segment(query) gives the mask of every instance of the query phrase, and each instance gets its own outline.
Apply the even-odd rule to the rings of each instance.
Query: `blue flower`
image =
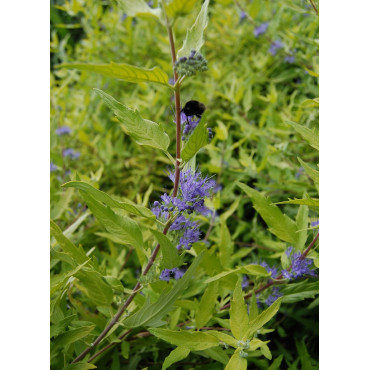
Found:
[[[50,172],[54,172],[58,170],[57,166],[51,161],[50,164]]]
[[[290,64],[294,63],[295,61],[295,56],[291,55],[292,56],[286,56],[284,59],[284,61]]]
[[[261,266],[265,267],[268,273],[271,273],[271,277],[274,279],[276,279],[278,275],[278,269],[274,266],[275,267],[271,267],[264,261],[262,261]]]
[[[181,112],[180,119],[181,117],[181,124],[183,127],[183,134],[186,135],[191,134],[197,126],[199,123],[201,118],[198,117],[194,115],[195,116],[186,116],[184,112]]]
[[[295,176],[297,179],[301,177],[300,176],[304,173],[304,169],[303,167],[299,167],[299,168],[296,174],[295,175]]]
[[[265,303],[268,307],[269,306],[274,302],[280,297],[282,296],[278,287],[273,287],[272,290],[271,294],[266,298]]]
[[[67,126],[62,126],[58,128],[57,128],[55,132],[56,132],[56,134],[60,136],[63,135],[69,135],[71,133],[71,129]]]
[[[291,258],[291,266],[290,270],[286,269],[282,270],[282,274],[283,278],[290,280],[297,279],[301,277],[308,276],[314,277],[317,275],[315,270],[310,269],[310,268],[314,262],[310,259],[305,258],[301,259],[301,251],[293,254]],[[289,249],[289,258],[291,255],[292,249],[288,248],[287,253]]]
[[[319,220],[311,222],[311,227],[314,227],[319,225]]]
[[[255,37],[258,37],[266,32],[269,24],[269,22],[264,22],[266,23],[263,23],[255,28],[253,32]]]
[[[269,51],[271,55],[276,55],[277,51],[282,48],[283,48],[284,44],[281,41],[277,40],[273,42],[272,43],[270,46]]]
[[[184,274],[185,273],[183,270],[176,268],[172,268],[174,269],[165,269],[161,272],[160,276],[160,280],[167,281],[169,281],[172,276],[175,280],[176,280],[180,279]]]
[[[72,159],[78,159],[80,156],[80,152],[73,150],[75,149],[68,148],[63,151],[63,157],[70,157]]]
[[[247,16],[245,12],[243,11],[241,11],[239,15],[240,19],[240,22],[242,22],[245,18],[246,20]]]

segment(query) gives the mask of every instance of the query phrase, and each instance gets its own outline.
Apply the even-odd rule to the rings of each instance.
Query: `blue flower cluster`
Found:
[[[284,47],[284,44],[279,40],[275,40],[277,41],[272,42],[269,49],[270,54],[274,56],[277,52],[278,50]]]
[[[319,220],[311,222],[311,227],[314,227],[319,225]]]
[[[289,55],[288,57],[287,55],[284,59],[284,61],[288,63],[289,64],[291,64],[295,62],[295,56],[293,55]]]
[[[264,22],[266,23],[263,23],[256,27],[253,32],[255,37],[259,37],[259,36],[264,34],[265,33],[266,33],[269,23],[268,22]]]
[[[247,14],[243,11],[240,11],[239,15],[240,19],[240,23],[241,22],[247,18]]]
[[[56,132],[56,134],[60,136],[63,135],[68,135],[72,132],[71,131],[70,127],[66,126],[62,126],[58,128],[57,128],[55,132]]]
[[[69,148],[64,150],[63,151],[63,157],[68,157],[72,159],[78,159],[80,156],[80,152],[73,150],[75,149]]]
[[[178,216],[170,227],[170,231],[177,231],[178,242],[177,249],[185,248],[190,249],[192,244],[198,241],[200,237],[199,224],[187,217],[195,212],[207,216],[212,211],[203,204],[206,197],[210,197],[217,183],[208,177],[203,178],[200,172],[194,172],[190,170],[180,172],[178,193],[177,197],[172,197],[167,194],[161,196],[162,202],[154,201],[152,211],[158,219],[162,219],[163,221],[167,221],[170,212],[179,212]],[[168,177],[174,182],[175,178],[175,174],[171,172]]]
[[[265,300],[265,304],[268,306],[269,306],[274,302],[280,297],[282,296],[278,287],[273,287],[271,293]]]
[[[310,267],[312,266],[313,262],[311,259],[301,258],[301,252],[293,253],[293,247],[289,247],[286,251],[287,256],[291,259],[291,268],[282,270],[282,274],[283,278],[290,280],[296,279],[305,276],[310,276],[314,277],[317,275],[315,270],[312,270]]]
[[[165,269],[161,272],[160,276],[160,280],[167,281],[169,281],[172,276],[175,280],[181,279],[180,278],[184,275],[185,271],[182,270],[177,268],[172,268],[174,269]]]

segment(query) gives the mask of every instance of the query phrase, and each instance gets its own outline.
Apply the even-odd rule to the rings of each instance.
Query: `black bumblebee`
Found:
[[[191,100],[187,102],[181,111],[188,117],[196,115],[200,119],[206,108],[205,105],[198,101],[194,100]]]

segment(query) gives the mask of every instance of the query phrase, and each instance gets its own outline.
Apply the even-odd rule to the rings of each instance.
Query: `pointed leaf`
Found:
[[[252,296],[250,301],[249,312],[249,317],[250,321],[253,321],[258,315],[258,307],[255,293],[253,291]]]
[[[61,247],[66,254],[67,254],[75,260],[77,264],[81,264],[87,261],[88,257],[69,240],[63,233],[56,223],[54,223],[51,219],[50,222],[50,232],[53,237],[54,237]]]
[[[243,266],[241,270],[243,271],[244,270],[248,275],[252,275],[266,277],[270,276],[270,275],[264,267],[257,264],[252,264],[244,266]]]
[[[188,161],[204,146],[208,144],[208,132],[206,127],[203,123],[203,116],[201,120],[189,138],[181,152],[181,157],[184,162]]]
[[[269,367],[268,370],[279,370],[280,368],[281,363],[283,359],[283,354],[282,354],[278,356]]]
[[[270,200],[266,198],[261,194],[257,191],[242,183],[236,183],[251,199],[253,203],[254,207],[264,220],[269,227],[270,231],[282,240],[295,244],[297,239],[297,233],[296,235],[297,228],[295,222],[286,215],[282,213],[280,209],[276,205],[272,204]]]
[[[201,351],[204,355],[213,359],[225,365],[228,363],[229,359],[224,350],[221,349],[223,348],[217,347],[213,347]]]
[[[233,336],[238,340],[243,338],[247,331],[248,327],[249,317],[248,319],[247,307],[245,303],[242,289],[241,284],[241,279],[238,279],[237,283],[234,290],[233,297],[231,301],[230,314],[230,325]]]
[[[314,199],[307,196],[307,199],[296,199],[285,201],[274,203],[275,204],[289,204],[302,205],[306,205],[310,207],[317,208],[319,207],[319,199]]]
[[[187,30],[187,34],[182,47],[177,54],[177,59],[183,56],[189,56],[191,50],[199,51],[204,43],[203,33],[205,28],[207,27],[208,21],[208,16],[207,16],[209,0],[205,0],[195,22],[191,28]]]
[[[129,134],[136,142],[137,144],[149,146],[166,151],[169,145],[169,136],[164,132],[163,128],[156,123],[142,118],[137,110],[130,109],[120,103],[108,94],[98,89],[94,89],[95,91],[112,110]]]
[[[84,200],[93,214],[109,233],[111,233],[116,236],[120,240],[122,244],[132,245],[138,248],[142,248],[143,243],[143,239],[141,231],[137,223],[129,218],[124,216],[119,215],[112,211],[110,208],[103,205],[97,201],[88,193],[82,190],[80,190],[82,196]]]
[[[123,63],[119,64],[111,62],[110,64],[95,64],[73,63],[64,63],[57,66],[61,68],[75,69],[92,72],[98,73],[105,76],[122,80],[135,83],[136,82],[153,82],[168,86],[168,75],[162,70],[158,67],[156,67],[149,69],[139,67]]]
[[[199,328],[206,325],[207,323],[212,317],[213,310],[217,300],[218,294],[218,282],[214,282],[209,284],[204,293],[201,299],[198,309],[195,314],[196,327]]]
[[[184,359],[189,355],[190,351],[190,350],[184,347],[178,347],[175,349],[166,357],[162,366],[162,370],[165,370],[173,364]]]
[[[190,350],[203,350],[209,348],[218,346],[218,340],[213,336],[203,332],[199,332],[180,331],[158,328],[149,328],[149,333],[150,332],[157,337],[174,345],[179,346],[186,348]]]
[[[299,157],[297,158],[301,165],[302,165],[309,176],[314,182],[315,184],[319,185],[319,171],[316,170],[311,167],[307,164],[301,159]]]
[[[300,205],[297,215],[296,220],[297,227],[298,231],[297,234],[298,234],[296,246],[298,250],[302,250],[304,249],[307,238],[308,216],[308,207],[305,205]]]
[[[197,0],[173,0],[167,5],[166,6],[166,12],[168,16],[172,18],[179,14],[190,12],[193,8]]]
[[[304,139],[308,141],[311,146],[315,149],[319,150],[319,136],[317,132],[295,122],[286,120],[285,122],[292,126]]]
[[[232,347],[237,348],[237,340],[231,335],[229,335],[219,331],[206,331],[206,333],[215,337],[221,342],[225,343]]]
[[[133,17],[136,16],[153,16],[159,18],[161,17],[161,9],[159,8],[151,8],[148,4],[148,3],[143,0],[118,0],[118,3],[120,7],[124,12],[126,14]]]
[[[74,329],[72,329],[58,336],[52,343],[53,350],[67,345],[75,342],[87,336],[95,327],[95,325],[91,325],[89,326],[85,326]]]
[[[73,187],[84,191],[88,193],[96,200],[104,203],[108,206],[114,208],[120,208],[125,210],[130,213],[134,214],[138,216],[149,218],[155,218],[155,215],[147,208],[143,206],[119,201],[115,200],[110,196],[104,192],[100,191],[89,184],[85,182],[81,181],[71,181],[62,185],[62,187]]]
[[[178,266],[180,262],[180,257],[177,249],[176,248],[168,238],[167,236],[157,230],[151,229],[150,230],[160,245],[160,250],[162,251],[163,259],[161,264],[165,268],[171,269]]]
[[[225,370],[245,370],[247,369],[247,365],[248,363],[246,358],[242,358],[240,355],[240,351],[236,350],[230,359],[226,367],[225,366]]]
[[[249,336],[253,335],[256,331],[262,327],[276,314],[280,307],[282,301],[282,297],[280,297],[270,306],[260,314],[252,321],[249,324],[248,336]]]

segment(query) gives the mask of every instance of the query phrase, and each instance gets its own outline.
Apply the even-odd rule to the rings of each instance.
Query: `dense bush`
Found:
[[[225,0],[210,1],[180,0],[164,1],[165,14],[160,2],[133,1],[66,0],[53,2],[51,16],[51,292],[51,369],[158,369],[162,368],[229,369],[298,369],[318,368],[318,18],[314,3],[288,0],[241,2]],[[190,99],[202,102],[207,107],[203,116],[190,112],[187,118],[181,110]],[[173,34],[180,80],[175,84],[168,33]],[[176,151],[181,145],[181,160],[175,165]],[[176,173],[181,176],[177,188]]]

